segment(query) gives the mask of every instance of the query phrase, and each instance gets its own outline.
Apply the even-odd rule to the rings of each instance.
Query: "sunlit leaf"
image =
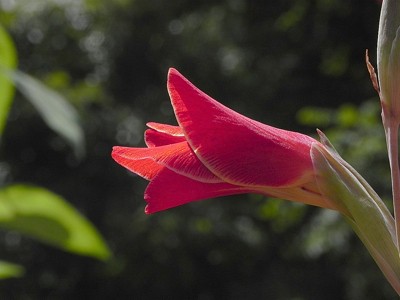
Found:
[[[23,276],[24,272],[25,272],[23,267],[16,264],[11,263],[3,261],[0,261],[0,279],[4,279],[11,278],[19,277]]]
[[[41,115],[48,126],[65,139],[73,148],[77,157],[81,158],[84,154],[84,143],[85,144],[83,131],[79,123],[78,115],[76,111],[63,96],[46,86],[38,80],[27,74],[21,71],[15,71],[10,73],[18,89],[35,107]]]
[[[24,234],[65,250],[71,252],[83,255],[92,256],[101,259],[107,259],[110,255],[109,249],[98,232],[91,223],[87,220],[75,209],[59,196],[45,189],[37,187],[24,185],[12,185],[0,190],[0,227],[8,229],[16,230]]]
[[[8,114],[10,109],[14,94],[14,85],[12,81],[2,72],[0,72],[0,137],[1,137],[6,123]],[[17,56],[14,44],[11,38],[2,26],[0,24],[0,70],[6,69],[11,70],[15,68],[17,64]]]

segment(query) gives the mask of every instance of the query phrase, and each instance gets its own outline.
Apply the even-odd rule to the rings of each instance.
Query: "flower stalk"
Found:
[[[377,51],[377,58],[378,76],[375,71],[368,58],[368,51],[366,54],[366,61],[368,70],[374,87],[378,93],[381,102],[382,110],[382,118],[383,126],[385,131],[391,174],[394,213],[396,226],[397,248],[400,249],[400,175],[398,153],[398,133],[400,122],[400,0],[383,0],[379,24]]]
[[[398,137],[399,123],[394,121],[390,117],[389,120],[386,118],[384,112],[382,115],[385,132],[390,166],[391,174],[392,191],[393,197],[393,202],[394,214],[396,226],[397,248],[400,249],[400,191],[400,175],[398,153]]]

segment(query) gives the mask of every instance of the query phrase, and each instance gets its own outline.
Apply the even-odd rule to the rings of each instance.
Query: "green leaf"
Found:
[[[60,94],[46,86],[38,80],[27,74],[21,71],[15,71],[10,73],[18,89],[35,107],[49,127],[61,136],[73,147],[75,154],[78,158],[83,158],[85,151],[85,147],[84,134],[79,122],[78,114],[72,105]]]
[[[25,271],[23,267],[15,264],[3,261],[0,261],[0,280],[3,279],[20,277],[23,276]]]
[[[98,232],[91,223],[87,220],[74,208],[59,196],[45,189],[37,187],[24,185],[12,185],[0,190],[0,227],[15,230],[49,244],[73,253],[95,257],[99,259],[106,259],[110,256],[110,252],[107,246]]]
[[[332,110],[314,107],[303,107],[298,111],[297,116],[298,121],[302,124],[308,126],[312,126],[325,127],[332,123],[333,118],[333,114]]]
[[[6,123],[9,110],[11,106],[14,95],[14,90],[15,90],[13,82],[2,72],[0,72],[0,137],[1,137]],[[0,24],[0,70],[12,70],[16,68],[17,64],[17,56],[14,44],[11,38],[3,27]]]
[[[384,203],[363,178],[346,162],[332,149],[328,150],[330,147],[327,140],[325,147],[319,144],[315,143],[312,148],[311,153],[319,188],[323,195],[337,207],[343,214],[356,233],[362,241],[388,280],[396,291],[400,294],[400,261],[399,252],[396,246],[395,224],[392,216]],[[327,138],[323,135],[323,141]]]

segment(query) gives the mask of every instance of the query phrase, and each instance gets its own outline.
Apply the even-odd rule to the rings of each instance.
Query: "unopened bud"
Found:
[[[384,0],[382,6],[379,26],[377,52],[377,62],[379,86],[379,92],[382,104],[382,107],[387,118],[393,118],[400,123],[400,0]]]

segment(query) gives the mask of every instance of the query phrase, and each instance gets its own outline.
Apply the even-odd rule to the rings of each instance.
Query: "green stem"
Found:
[[[383,114],[383,122],[385,130],[388,151],[391,173],[393,199],[394,215],[396,226],[397,248],[400,249],[400,220],[399,222],[400,214],[400,174],[398,154],[398,137],[399,123],[392,118],[385,118],[385,114]]]

